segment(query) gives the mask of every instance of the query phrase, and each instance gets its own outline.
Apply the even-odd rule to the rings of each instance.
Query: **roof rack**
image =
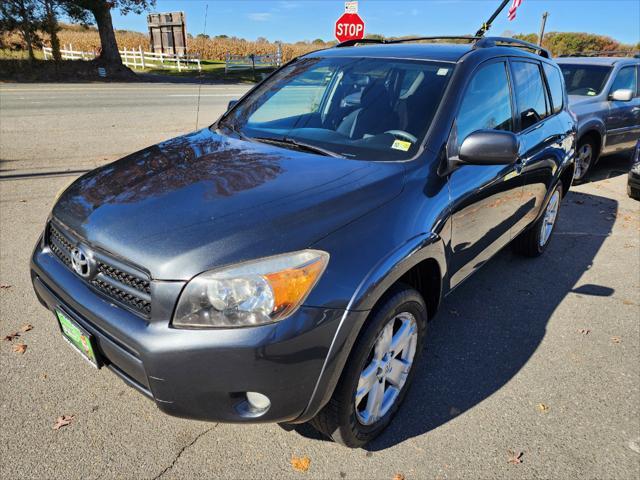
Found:
[[[396,39],[375,39],[347,40],[336,45],[335,48],[338,48],[354,46],[360,44],[392,44],[405,43],[428,40],[434,41],[439,40],[466,40],[472,43],[481,37],[465,36],[427,36],[425,37],[415,37]]]
[[[427,37],[415,37],[390,40],[382,39],[372,39],[350,40],[337,44],[335,48],[349,47],[361,44],[395,44],[429,40],[431,41],[446,40],[465,40],[473,44],[473,49],[484,48],[488,48],[498,46],[512,46],[518,48],[524,48],[546,58],[551,58],[550,52],[538,45],[518,39],[507,37],[490,37],[468,36],[429,36]]]
[[[545,58],[551,58],[550,52],[538,45],[518,39],[509,37],[483,37],[475,43],[474,48],[487,48],[497,46],[510,46],[524,48],[530,50],[539,55]]]

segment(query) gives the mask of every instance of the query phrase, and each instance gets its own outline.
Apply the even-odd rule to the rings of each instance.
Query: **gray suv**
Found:
[[[296,58],[254,88],[210,127],[154,145],[81,176],[59,196],[32,256],[31,275],[37,297],[54,314],[62,335],[93,367],[106,367],[169,414],[196,419],[239,423],[276,422],[290,425],[309,421],[325,435],[352,448],[363,445],[384,430],[398,409],[414,376],[424,374],[428,365],[417,367],[428,326],[442,299],[509,243],[521,255],[536,257],[548,247],[562,203],[573,179],[576,123],[569,110],[560,69],[540,47],[511,39],[463,37],[464,44],[430,44],[404,40],[357,47],[351,42]]]
[[[569,57],[556,59],[563,72],[571,109],[578,116],[578,154],[576,158],[575,182],[585,181],[591,168],[598,160],[599,156],[633,149],[640,135],[640,85],[638,81],[640,74],[640,58]]]

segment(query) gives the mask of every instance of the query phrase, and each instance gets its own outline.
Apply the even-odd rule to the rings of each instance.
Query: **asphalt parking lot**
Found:
[[[198,422],[165,416],[150,402],[105,369],[96,372],[63,342],[52,314],[41,307],[31,289],[27,261],[58,191],[81,173],[143,147],[196,128],[196,85],[176,84],[0,85],[0,338],[28,323],[34,327],[12,341],[0,341],[0,478],[18,478],[382,478],[525,478],[638,479],[640,473],[640,203],[626,197],[627,156],[603,159],[589,184],[575,187],[564,200],[556,233],[547,253],[537,260],[522,259],[505,250],[445,300],[440,313],[431,323],[425,353],[415,382],[395,423],[366,450],[348,450],[320,438],[307,426],[288,432],[276,425],[239,426]],[[247,86],[203,86],[198,126],[207,126],[224,110],[228,101],[241,95]],[[309,470],[300,473],[291,463],[293,457],[310,459]],[[74,416],[71,424],[56,431],[52,427],[60,415]],[[25,353],[13,352],[14,344],[27,344]],[[510,461],[510,452],[520,455],[520,463]]]

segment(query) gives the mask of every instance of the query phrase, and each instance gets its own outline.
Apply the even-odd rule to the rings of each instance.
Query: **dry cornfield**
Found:
[[[227,53],[236,55],[263,54],[275,53],[277,49],[276,43],[265,41],[252,41],[236,38],[196,38],[188,38],[187,44],[190,53],[197,55],[206,60],[224,60]],[[74,50],[94,52],[101,46],[97,29],[64,25],[59,34],[60,45],[72,46]],[[149,50],[149,40],[146,34],[139,32],[116,30],[116,39],[120,49],[138,49]],[[287,61],[297,56],[316,50],[329,47],[329,43],[325,44],[300,42],[295,44],[282,44],[283,61]],[[17,32],[10,32],[0,35],[0,45],[16,49],[26,48]],[[40,33],[44,45],[50,46],[48,35]]]

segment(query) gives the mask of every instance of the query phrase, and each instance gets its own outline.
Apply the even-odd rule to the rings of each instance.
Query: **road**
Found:
[[[34,327],[15,341],[0,341],[0,478],[335,478],[433,478],[560,478],[637,479],[640,472],[640,204],[625,195],[627,158],[611,158],[596,170],[594,182],[574,188],[563,203],[556,235],[544,257],[534,260],[522,259],[505,250],[446,299],[438,316],[431,322],[425,353],[417,378],[395,423],[366,450],[349,450],[319,438],[308,426],[288,432],[275,425],[243,426],[197,422],[169,417],[106,370],[95,371],[62,341],[52,314],[40,307],[29,284],[28,257],[49,213],[56,192],[84,170],[100,165],[147,145],[195,129],[197,85],[88,84],[84,85],[0,85],[0,337],[30,323]],[[211,123],[224,109],[227,102],[246,91],[246,86],[203,86],[199,126]],[[292,469],[293,457],[308,457],[312,463],[305,474]],[[72,424],[55,431],[52,427],[59,415],[73,415]],[[509,451],[522,452],[521,464],[509,463]],[[28,346],[24,355],[11,350],[19,341]]]

